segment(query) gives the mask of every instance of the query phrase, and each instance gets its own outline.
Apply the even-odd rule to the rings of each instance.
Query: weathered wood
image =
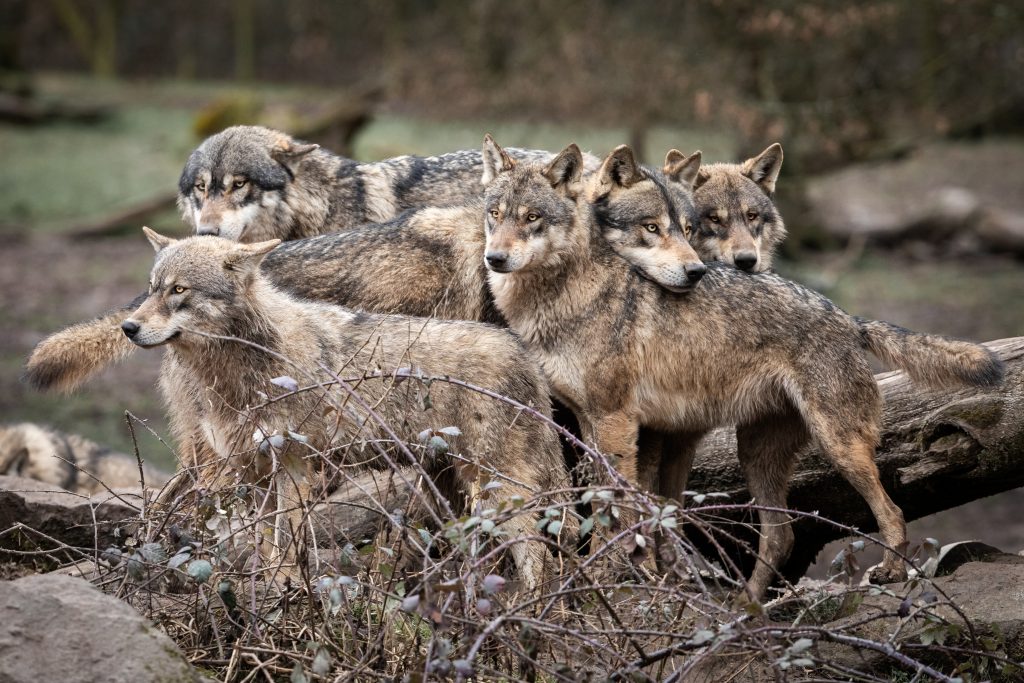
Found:
[[[904,512],[908,521],[1024,485],[1024,336],[987,343],[1006,363],[1007,375],[1002,387],[990,390],[933,391],[916,387],[901,371],[876,375],[885,400],[882,441],[877,459],[884,486]],[[788,499],[792,509],[817,512],[824,516],[869,532],[877,529],[867,504],[814,447],[802,454]],[[693,490],[727,492],[734,503],[749,500],[735,454],[735,439],[730,430],[719,430],[709,435],[699,450],[690,486]],[[345,529],[350,540],[371,537],[382,517],[357,487],[348,484],[332,496],[328,509],[333,530]],[[785,574],[796,577],[803,573],[823,546],[842,534],[832,526],[806,521],[795,522],[796,545]],[[356,478],[369,491],[378,490],[388,476],[380,473]],[[382,505],[389,512],[404,505],[405,497],[393,492]]]

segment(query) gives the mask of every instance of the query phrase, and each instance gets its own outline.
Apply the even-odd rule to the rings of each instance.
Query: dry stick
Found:
[[[141,511],[140,515],[142,524],[148,527],[146,509],[146,497],[147,499],[143,462],[140,453],[132,421],[132,419],[138,419],[129,411],[125,409],[125,418],[130,434],[132,440],[134,453],[138,466],[140,479],[141,495]]]

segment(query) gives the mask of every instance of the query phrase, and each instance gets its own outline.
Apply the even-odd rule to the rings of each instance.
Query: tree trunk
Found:
[[[994,494],[1024,486],[1024,336],[987,343],[1006,364],[1006,380],[1000,388],[938,392],[916,387],[901,371],[876,375],[885,401],[882,437],[877,459],[884,486],[909,521]],[[866,503],[814,447],[802,454],[788,497],[791,509],[817,512],[824,517],[867,531],[878,530]],[[337,491],[321,509],[331,534],[358,543],[361,539],[372,538],[382,518],[381,507],[389,512],[402,508],[407,500],[399,479],[388,473],[363,474]],[[699,450],[689,487],[697,491],[729,493],[729,501],[739,503],[749,499],[735,453],[733,430],[717,430],[707,437]],[[831,525],[802,520],[795,522],[796,544],[784,571],[788,578],[800,577],[825,544],[844,535]]]

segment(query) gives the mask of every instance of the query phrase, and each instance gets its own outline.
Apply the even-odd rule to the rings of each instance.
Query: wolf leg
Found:
[[[749,492],[757,505],[774,508],[785,508],[786,494],[799,451],[810,439],[800,414],[793,410],[784,413],[767,416],[754,423],[737,427],[738,457],[746,479]],[[792,550],[794,536],[788,515],[780,511],[760,509],[758,513],[760,530],[758,557],[747,587],[749,595],[755,600],[761,600],[780,567]]]

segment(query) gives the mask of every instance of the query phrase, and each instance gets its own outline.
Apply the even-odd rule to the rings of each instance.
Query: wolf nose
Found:
[[[125,320],[121,325],[121,329],[130,340],[137,334],[141,327],[136,323],[129,320]]]
[[[508,255],[506,252],[488,252],[485,256],[486,261],[489,266],[496,268],[501,268],[507,263]]]
[[[198,235],[215,236],[219,235],[219,226],[217,225],[200,224],[197,228],[196,233]]]
[[[751,271],[756,266],[758,259],[757,254],[753,252],[739,252],[734,257],[735,265],[742,270],[747,271]]]
[[[695,285],[705,274],[707,271],[707,267],[702,263],[697,263],[699,264],[688,265],[684,267],[684,271],[687,277],[688,282]]]

